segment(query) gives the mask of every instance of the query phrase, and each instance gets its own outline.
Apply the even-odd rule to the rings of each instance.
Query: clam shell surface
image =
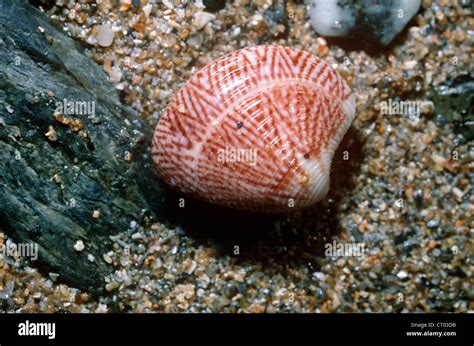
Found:
[[[355,116],[355,98],[345,80],[325,61],[305,51],[281,46],[257,46],[238,50],[205,66],[188,80],[166,109],[155,130],[152,150],[154,162],[166,183],[182,192],[216,204],[239,209],[263,212],[287,212],[309,206],[321,200],[328,192],[331,161],[337,147]]]

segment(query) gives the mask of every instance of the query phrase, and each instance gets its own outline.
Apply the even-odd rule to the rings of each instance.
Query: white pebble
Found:
[[[314,29],[320,34],[326,36],[346,36],[355,25],[355,18],[350,8],[344,8],[339,7],[338,2],[334,0],[323,1],[311,0],[310,3],[310,13],[311,23]]]
[[[241,28],[239,27],[237,27],[233,29],[230,34],[230,37],[234,38],[235,37],[239,36],[241,33]]]
[[[104,254],[103,257],[104,261],[109,264],[112,264],[113,262],[112,258],[106,254]]]
[[[143,11],[145,15],[146,18],[148,18],[151,12],[152,8],[152,4],[148,4],[143,7]]]
[[[191,275],[193,273],[197,266],[197,263],[194,261],[192,261],[191,266],[188,268],[187,273],[187,274]]]
[[[397,273],[397,277],[402,280],[408,277],[408,275],[407,271],[403,270],[402,270]]]
[[[85,247],[85,246],[82,240],[79,240],[75,243],[74,248],[75,250],[79,252],[83,251]]]
[[[194,17],[194,19],[193,23],[197,30],[201,30],[205,25],[216,18],[216,16],[210,13],[204,12],[197,12]]]
[[[107,305],[100,303],[95,311],[95,313],[107,313],[108,311]]]
[[[8,113],[12,114],[14,111],[14,110],[9,104],[5,104],[5,107],[8,112]]]
[[[114,67],[110,69],[109,73],[109,77],[111,82],[118,83],[122,78],[122,73],[120,69],[116,67]]]
[[[313,275],[313,277],[320,281],[324,281],[326,277],[322,272],[314,272]]]
[[[464,196],[463,190],[462,192],[459,188],[455,187],[452,190],[453,193],[458,201],[461,201],[463,196]]]
[[[165,6],[169,9],[171,10],[174,9],[174,5],[171,1],[167,0],[164,0],[162,1]]]
[[[407,70],[411,70],[412,69],[417,65],[417,61],[415,60],[404,61],[402,68],[403,66],[403,69]]]
[[[110,46],[112,44],[114,37],[114,33],[110,26],[106,24],[104,24],[100,26],[97,34],[96,37],[98,44],[104,47]]]

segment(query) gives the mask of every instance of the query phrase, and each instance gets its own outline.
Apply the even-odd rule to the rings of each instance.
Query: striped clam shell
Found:
[[[334,152],[355,116],[355,98],[345,80],[324,61],[308,52],[281,46],[255,46],[236,51],[209,64],[192,76],[167,107],[155,130],[152,152],[154,161],[161,175],[170,186],[183,192],[213,203],[234,208],[262,212],[284,212],[307,207],[321,200],[328,193],[330,166]]]

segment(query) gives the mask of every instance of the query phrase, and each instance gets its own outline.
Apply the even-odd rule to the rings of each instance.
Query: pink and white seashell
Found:
[[[328,192],[330,167],[334,153],[355,115],[355,98],[346,82],[329,64],[308,52],[281,46],[256,46],[236,51],[211,63],[192,76],[167,107],[155,130],[152,152],[154,160],[163,178],[171,187],[209,202],[238,209],[263,212],[287,212],[309,206],[323,199]]]

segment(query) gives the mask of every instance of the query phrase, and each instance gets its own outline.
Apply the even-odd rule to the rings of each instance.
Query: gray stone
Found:
[[[400,33],[414,15],[418,12],[422,1],[418,0],[309,0],[309,11],[312,25],[316,32],[323,36],[334,37],[350,37],[360,40],[372,42],[376,42],[383,46],[388,45],[398,33]]]

